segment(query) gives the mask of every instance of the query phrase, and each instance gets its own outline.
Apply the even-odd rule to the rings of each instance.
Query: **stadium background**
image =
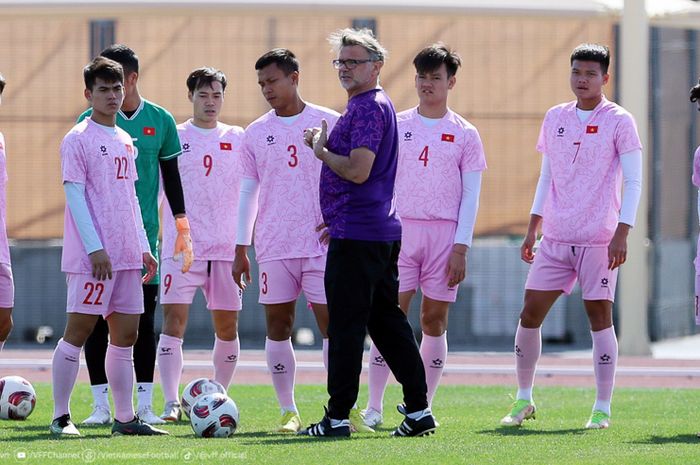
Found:
[[[329,1],[321,8],[314,2],[210,2],[198,7],[192,2],[96,2],[92,6],[66,1],[27,2],[0,0],[0,70],[8,81],[0,111],[0,129],[6,136],[8,159],[8,225],[16,287],[15,328],[7,346],[31,345],[46,340],[51,330],[61,331],[65,317],[65,282],[60,270],[60,250],[64,207],[58,148],[62,138],[85,107],[81,68],[110,42],[127,43],[141,58],[140,89],[143,96],[168,108],[179,123],[190,117],[191,105],[186,98],[185,77],[193,68],[207,64],[225,71],[230,82],[221,121],[244,126],[269,109],[258,89],[253,64],[260,55],[274,46],[292,49],[301,60],[301,94],[306,100],[342,111],[346,99],[329,61],[333,58],[325,39],[330,31],[347,26],[371,26],[390,53],[381,80],[399,111],[416,105],[411,59],[420,48],[439,39],[454,47],[464,59],[449,105],[477,126],[484,142],[489,170],[485,173],[474,246],[469,257],[469,272],[451,313],[449,336],[451,348],[509,348],[521,304],[527,266],[519,261],[519,248],[539,170],[539,157],[534,148],[543,113],[554,104],[572,99],[568,86],[568,57],[573,46],[588,41],[609,44],[613,52],[612,79],[606,91],[609,98],[616,99],[619,27],[615,14],[566,5],[594,3],[562,1],[546,15],[508,8],[469,9],[466,2],[437,1],[434,9],[403,8],[399,2],[383,2],[381,6],[331,7],[338,2]],[[649,142],[644,150],[649,174],[649,211],[640,213],[638,221],[649,221],[651,271],[648,283],[639,283],[639,292],[649,292],[649,330],[652,341],[695,332],[692,311],[696,227],[695,192],[690,182],[692,154],[700,138],[695,109],[687,100],[687,92],[700,73],[697,32],[679,27],[653,26],[650,38],[650,85]],[[543,328],[549,343],[589,345],[590,335],[578,292],[559,301]],[[261,347],[264,340],[264,313],[258,304],[256,283],[247,290],[239,329],[243,347]],[[212,329],[200,295],[192,309],[185,345],[203,348],[212,342]],[[298,304],[297,327],[316,328],[302,298]],[[416,327],[418,312],[412,311],[412,321]]]

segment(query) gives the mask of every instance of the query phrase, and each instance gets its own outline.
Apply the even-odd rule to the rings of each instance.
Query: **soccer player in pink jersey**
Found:
[[[402,224],[402,240],[399,258],[399,304],[406,315],[418,286],[422,290],[421,315],[422,340],[420,350],[426,374],[428,403],[430,409],[444,367],[447,354],[447,325],[449,304],[456,300],[458,285],[465,277],[467,252],[471,244],[478,208],[482,171],[487,169],[482,143],[475,127],[447,106],[448,93],[456,84],[456,73],[461,63],[459,55],[440,42],[422,49],[412,61],[416,69],[415,85],[419,101],[418,106],[397,114],[399,141],[399,155],[395,189],[397,208]],[[383,423],[383,398],[390,370],[374,343],[370,349],[368,406],[363,415],[365,424],[373,428]]]
[[[151,279],[157,271],[157,262],[151,254],[135,190],[136,171],[134,146],[130,136],[116,126],[116,116],[124,97],[124,74],[121,64],[99,56],[84,68],[85,96],[93,108],[92,115],[72,128],[64,138],[61,147],[62,175],[66,199],[62,269],[66,274],[68,316],[63,337],[58,342],[52,359],[52,376],[54,411],[50,432],[57,436],[80,436],[79,432],[71,421],[69,405],[71,393],[78,375],[80,351],[100,315],[109,324],[110,342],[104,363],[115,406],[115,421],[112,427],[112,435],[159,435],[168,433],[145,423],[135,415],[132,396],[134,379],[133,360],[133,346],[136,339],[140,314],[144,312],[142,282]],[[141,274],[142,265],[147,270],[143,280]]]
[[[338,112],[303,101],[299,93],[299,63],[295,55],[287,49],[273,49],[259,58],[255,65],[261,92],[272,108],[246,128],[244,139],[243,165],[234,266],[234,278],[243,287],[242,274],[250,281],[250,265],[247,255],[255,225],[255,254],[259,269],[259,302],[265,306],[267,329],[265,348],[267,362],[282,413],[277,430],[281,432],[296,432],[302,427],[294,396],[296,361],[291,338],[295,315],[296,301],[302,289],[314,313],[323,339],[323,360],[327,364],[327,335],[328,313],[324,288],[324,274],[327,245],[322,242],[316,228],[322,221],[319,199],[319,184],[321,163],[304,143],[303,136],[305,128],[316,126],[321,119],[326,119],[332,126],[339,116]]]
[[[694,262],[696,270],[695,287],[695,316],[696,324],[700,326],[700,235],[698,241],[697,254]],[[700,189],[700,147],[698,147],[695,152],[693,162],[692,183]],[[700,110],[700,82],[690,89],[690,101],[697,104],[699,112]],[[700,190],[698,192],[698,201],[697,205],[699,219],[700,217]]]
[[[593,360],[596,383],[596,400],[586,428],[601,429],[610,426],[611,403],[618,352],[617,341],[612,319],[612,309],[619,266],[626,262],[628,232],[634,225],[641,191],[642,169],[642,147],[633,117],[621,107],[605,98],[602,89],[609,79],[608,69],[610,60],[608,47],[596,44],[582,44],[574,49],[570,58],[570,87],[577,100],[555,106],[546,113],[536,148],[542,155],[541,171],[531,212],[527,234],[521,247],[521,259],[532,265],[525,286],[524,303],[516,333],[514,347],[518,388],[516,400],[509,413],[500,422],[506,426],[520,426],[524,420],[534,418],[536,410],[532,395],[536,365],[541,353],[541,325],[549,310],[562,292],[569,294],[578,279],[590,325],[593,344]],[[541,224],[543,236],[539,249],[535,252],[536,237]],[[621,186],[624,181],[624,195],[621,200]]]
[[[236,240],[236,218],[241,172],[240,165],[243,131],[241,127],[227,125],[217,121],[224,101],[227,79],[222,71],[208,67],[192,70],[187,79],[188,97],[193,106],[193,118],[177,126],[182,152],[178,164],[190,222],[197,234],[193,236],[194,261],[188,273],[181,273],[181,265],[172,258],[177,233],[174,222],[163,222],[163,259],[161,263],[162,284],[160,290],[160,301],[164,309],[164,319],[157,352],[158,365],[166,404],[161,419],[173,422],[182,418],[178,390],[183,363],[182,345],[188,318],[189,308],[197,288],[202,289],[212,318],[215,334],[213,353],[214,379],[228,389],[236,367],[240,348],[237,332],[238,312],[241,308],[241,290],[233,280],[232,271]],[[168,201],[162,205],[167,218],[172,213]]]
[[[13,324],[11,315],[14,304],[14,284],[11,266],[9,247],[9,243],[6,230],[6,185],[8,178],[7,176],[5,142],[3,134],[0,132],[0,353],[12,329]],[[6,84],[5,78],[0,73],[0,104],[2,99],[2,94]]]

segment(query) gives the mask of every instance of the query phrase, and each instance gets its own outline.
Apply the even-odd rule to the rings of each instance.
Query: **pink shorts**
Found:
[[[260,304],[275,304],[291,302],[298,298],[302,289],[309,303],[327,304],[324,285],[326,255],[316,257],[275,260],[259,264],[259,285],[260,289],[259,300]]]
[[[545,238],[541,243],[527,277],[525,288],[529,290],[539,290],[546,291],[561,290],[568,295],[572,290],[578,277],[584,300],[606,300],[614,302],[616,284],[619,267],[612,270],[608,270],[608,247],[589,247],[573,246],[549,241]]]
[[[399,273],[399,292],[415,291],[419,285],[424,295],[434,300],[446,302],[456,302],[458,286],[448,287],[447,265],[453,247],[456,228],[456,223],[452,221],[440,220],[424,220],[402,219],[402,238],[401,249],[398,261]]]
[[[0,308],[14,308],[14,286],[12,270],[10,264],[0,263]]]
[[[130,270],[114,271],[112,279],[100,281],[94,278],[90,274],[66,273],[67,291],[67,313],[79,313],[104,316],[105,320],[113,312],[128,314],[140,314],[144,312],[142,281],[141,270]]]
[[[207,309],[212,310],[221,310],[238,311],[242,309],[242,292],[233,279],[232,273],[233,261],[217,261],[195,260],[187,273],[181,273],[181,263],[176,262],[172,259],[164,259],[161,264],[161,271],[160,300],[161,304],[191,304],[197,289],[201,288],[207,303]]]

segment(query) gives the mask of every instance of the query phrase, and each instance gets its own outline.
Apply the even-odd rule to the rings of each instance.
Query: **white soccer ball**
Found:
[[[214,380],[206,378],[197,378],[188,383],[183,392],[181,400],[181,406],[186,415],[189,417],[191,407],[199,396],[206,394],[218,393],[226,395],[226,389],[219,383]]]
[[[0,379],[0,419],[23,420],[27,418],[33,411],[36,403],[36,394],[32,385],[25,379],[19,376],[7,376]]]
[[[228,437],[234,434],[239,424],[239,412],[235,402],[224,394],[218,393],[201,395],[197,398],[191,409],[190,419],[192,428],[196,436],[205,438],[216,437]]]

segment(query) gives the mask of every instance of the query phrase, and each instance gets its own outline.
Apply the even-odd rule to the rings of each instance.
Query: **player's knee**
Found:
[[[120,332],[120,333],[113,336],[114,341],[114,345],[121,347],[129,347],[133,346],[136,342],[138,335],[138,329],[129,330]]]
[[[215,328],[216,336],[221,340],[227,341],[231,341],[237,338],[238,332],[237,321],[233,320],[233,321],[220,324]]]
[[[428,334],[428,335],[437,337],[443,334],[447,328],[447,316],[448,315],[436,312],[423,312],[421,315],[421,327],[424,333]]]
[[[267,323],[267,331],[269,339],[278,340],[285,340],[291,337],[293,328],[294,320],[293,315],[277,315],[273,318],[268,318]]]

